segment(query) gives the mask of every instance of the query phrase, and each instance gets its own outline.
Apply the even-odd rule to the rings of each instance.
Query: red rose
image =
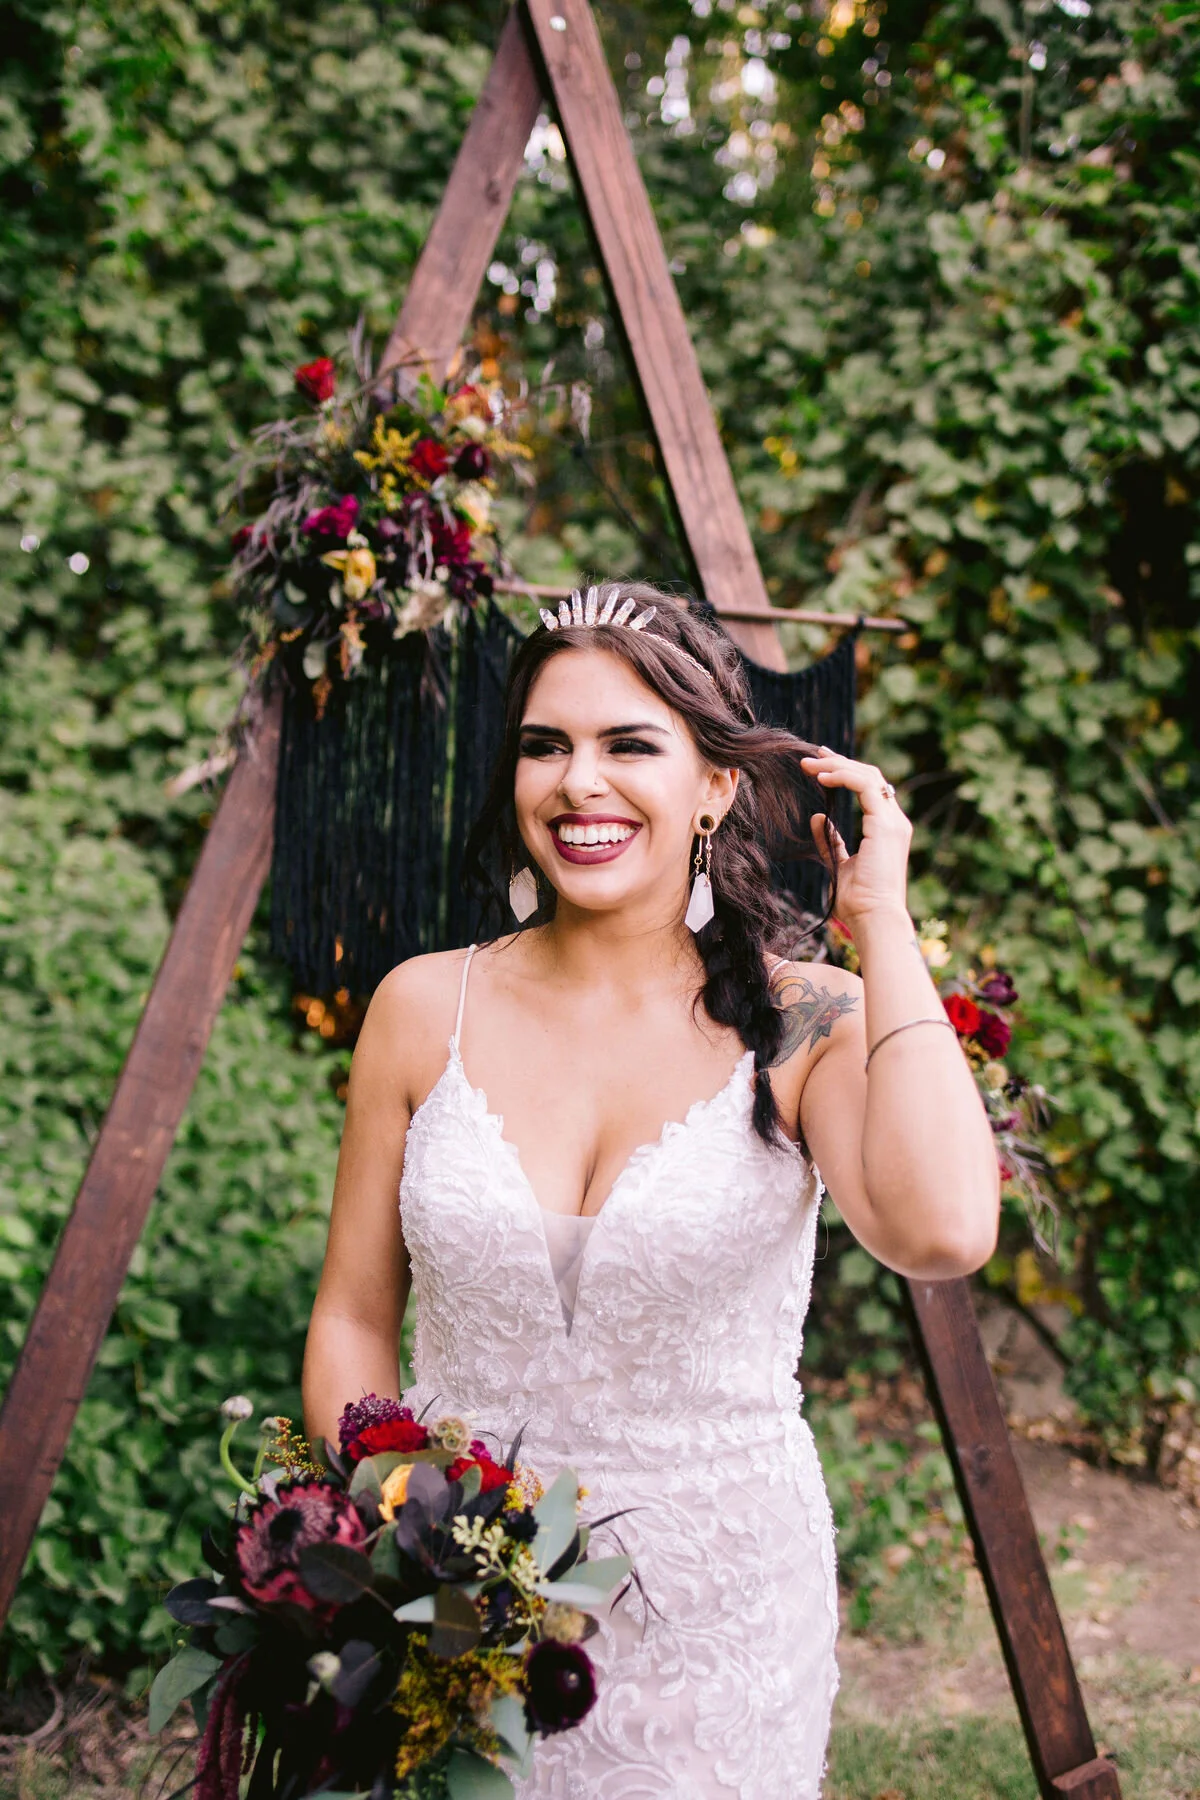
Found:
[[[498,1464],[488,1456],[463,1455],[458,1458],[446,1469],[447,1482],[458,1480],[472,1464],[478,1466],[481,1472],[481,1493],[487,1493],[508,1485],[513,1480],[513,1472],[505,1466]]]
[[[944,1003],[945,1011],[956,1031],[962,1037],[969,1037],[975,1034],[980,1024],[982,1016],[981,1010],[969,999],[961,995],[952,995]]]
[[[422,438],[414,445],[408,459],[410,468],[420,477],[431,481],[445,473],[449,465],[449,459],[445,447],[434,439]]]
[[[244,524],[235,530],[231,538],[231,548],[235,554],[241,551],[250,540],[253,533],[253,527],[249,524]]]
[[[346,1454],[353,1463],[357,1463],[365,1457],[386,1452],[408,1452],[425,1449],[429,1445],[427,1428],[413,1420],[393,1419],[366,1427],[346,1448]]]
[[[333,361],[326,356],[294,369],[294,383],[301,393],[315,404],[321,404],[331,399],[335,390],[335,373]]]
[[[1009,1022],[998,1014],[979,1009],[979,1023],[975,1032],[976,1041],[989,1057],[997,1058],[1002,1057],[1008,1048],[1013,1033]]]

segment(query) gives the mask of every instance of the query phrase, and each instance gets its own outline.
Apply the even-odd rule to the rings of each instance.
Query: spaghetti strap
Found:
[[[461,974],[457,1013],[451,1044],[455,1052],[460,1054],[460,1034],[463,1020],[468,976],[472,958],[477,946],[473,943],[467,950]]]

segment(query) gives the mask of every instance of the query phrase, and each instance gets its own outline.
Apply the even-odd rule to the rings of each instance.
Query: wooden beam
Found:
[[[468,328],[493,251],[508,214],[530,134],[543,104],[541,82],[530,56],[521,24],[514,10],[506,19],[489,74],[474,110],[419,262],[381,361],[381,374],[395,367],[426,368],[440,383]]]
[[[723,620],[751,621],[769,623],[774,626],[781,622],[794,622],[816,624],[832,628],[857,628],[901,633],[911,629],[909,621],[893,617],[862,616],[851,613],[830,613],[813,610],[769,606],[765,609],[735,608],[717,611],[717,617]],[[528,583],[518,580],[499,580],[494,583],[497,592],[557,600],[569,598],[574,590],[568,587]]]
[[[272,843],[281,707],[276,698],[233,770],[178,915],[5,1396],[0,1418],[0,1624],[6,1616],[32,1539],[189,1096],[269,867]]]
[[[982,1345],[966,1281],[913,1281],[905,1284],[915,1335],[1004,1655],[1043,1800],[1070,1794],[1077,1800],[1121,1800],[1115,1766],[1097,1757],[1094,1739],[997,1392]]]
[[[662,458],[668,486],[697,583],[718,613],[739,606],[769,607],[769,600],[662,242],[638,167],[588,0],[520,0],[575,173],[580,196],[612,294],[614,315],[625,336],[633,368]],[[774,670],[787,667],[778,638],[770,623],[734,623],[730,634],[749,656]]]

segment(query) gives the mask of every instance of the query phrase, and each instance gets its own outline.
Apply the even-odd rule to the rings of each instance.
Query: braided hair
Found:
[[[732,1028],[755,1057],[753,1128],[768,1145],[781,1141],[780,1119],[769,1073],[784,1040],[784,1019],[773,998],[766,958],[796,937],[795,921],[772,890],[770,849],[818,860],[810,819],[814,812],[828,813],[830,796],[800,768],[800,759],[816,749],[791,733],[757,723],[738,652],[725,635],[674,596],[646,583],[620,582],[620,597],[657,610],[644,629],[595,625],[536,631],[519,646],[509,673],[502,744],[483,806],[465,848],[467,878],[499,921],[506,920],[509,875],[531,863],[519,834],[513,799],[521,726],[535,679],[549,659],[570,649],[603,649],[618,657],[683,720],[702,758],[711,766],[740,771],[735,797],[710,843],[714,916],[695,939],[707,976],[698,999],[713,1022]],[[529,924],[543,923],[553,915],[554,893],[536,867],[540,905]],[[834,905],[832,882],[826,918]]]

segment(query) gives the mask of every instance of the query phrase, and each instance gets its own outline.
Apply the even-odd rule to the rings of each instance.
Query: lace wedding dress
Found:
[[[633,1560],[648,1602],[632,1586],[587,1645],[598,1669],[599,1701],[580,1727],[541,1742],[519,1800],[816,1800],[837,1677],[834,1652],[837,1619],[832,1519],[794,1374],[810,1290],[821,1181],[797,1149],[770,1150],[751,1129],[752,1055],[743,1056],[723,1090],[632,1155],[595,1219],[565,1220],[542,1212],[500,1119],[468,1081],[458,1049],[470,956],[468,951],[448,1065],[410,1125],[399,1201],[416,1296],[415,1380],[406,1404],[469,1414],[477,1434],[495,1433],[504,1446],[525,1425],[521,1457],[547,1482],[569,1465],[589,1491],[585,1514],[630,1510],[596,1542],[615,1531]]]

